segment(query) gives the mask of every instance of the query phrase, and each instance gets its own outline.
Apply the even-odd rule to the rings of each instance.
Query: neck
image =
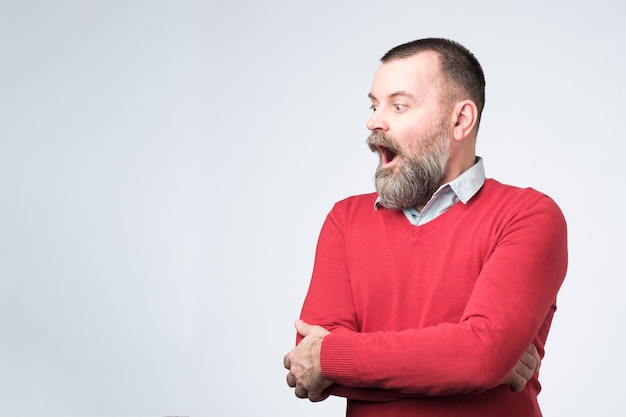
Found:
[[[470,150],[451,153],[450,157],[448,161],[448,165],[444,179],[440,185],[447,183],[455,179],[466,171],[474,165],[476,161],[476,156],[475,151],[472,147],[471,152]]]

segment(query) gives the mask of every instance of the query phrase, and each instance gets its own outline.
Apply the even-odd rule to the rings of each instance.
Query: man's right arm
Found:
[[[329,387],[323,391],[317,391],[316,381],[325,381],[324,376],[321,372],[321,367],[319,361],[319,348],[314,352],[304,349],[307,353],[306,357],[302,357],[295,354],[297,347],[284,357],[285,367],[290,370],[287,376],[288,385],[296,390],[295,395],[301,398],[308,398],[312,401],[320,401],[332,395],[367,401],[388,401],[396,399],[416,397],[414,395],[381,389],[352,388],[330,383]],[[540,365],[540,359],[539,354],[535,346],[531,344],[515,367],[501,383],[511,385],[511,390],[515,392],[521,392],[527,383],[538,370]],[[320,326],[309,326],[306,322],[304,326],[309,330],[313,329],[313,338],[328,332]],[[294,364],[304,369],[308,367],[309,371],[304,373],[293,368]],[[298,386],[296,376],[300,376],[302,385]],[[316,387],[306,385],[307,381],[311,381]],[[302,361],[310,366],[303,366],[297,361]],[[317,375],[309,373],[316,369]],[[306,342],[308,335],[301,341]],[[318,328],[319,332],[314,330]]]

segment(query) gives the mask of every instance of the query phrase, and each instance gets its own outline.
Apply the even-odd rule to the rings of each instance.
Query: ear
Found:
[[[478,111],[475,103],[471,100],[465,100],[455,104],[453,111],[454,126],[453,133],[454,140],[460,141],[468,137],[472,134],[477,123]]]

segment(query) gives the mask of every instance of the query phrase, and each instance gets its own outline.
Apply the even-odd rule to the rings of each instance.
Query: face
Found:
[[[372,132],[368,140],[368,144],[372,150],[379,153],[380,163],[376,172],[375,181],[381,205],[394,209],[424,206],[444,180],[449,156],[450,131],[447,127],[450,111],[443,108],[441,86],[437,58],[434,53],[426,52],[403,59],[398,59],[382,64],[375,75],[370,96],[374,113],[367,123],[368,129]]]

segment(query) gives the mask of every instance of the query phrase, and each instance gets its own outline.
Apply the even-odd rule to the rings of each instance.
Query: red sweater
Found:
[[[522,417],[541,416],[537,401],[540,385],[535,375],[520,394],[512,392],[509,386],[499,385],[530,344],[534,343],[543,358],[545,342],[556,305],[556,296],[564,278],[567,266],[567,241],[565,220],[558,206],[548,197],[534,190],[511,187],[490,179],[467,204],[458,203],[437,218],[421,226],[412,226],[401,211],[373,208],[377,194],[355,196],[337,203],[326,219],[319,238],[313,275],[301,316],[304,321],[322,326],[331,331],[322,343],[321,362],[323,375],[335,383],[329,388],[332,395],[348,397],[348,416],[491,416]]]

